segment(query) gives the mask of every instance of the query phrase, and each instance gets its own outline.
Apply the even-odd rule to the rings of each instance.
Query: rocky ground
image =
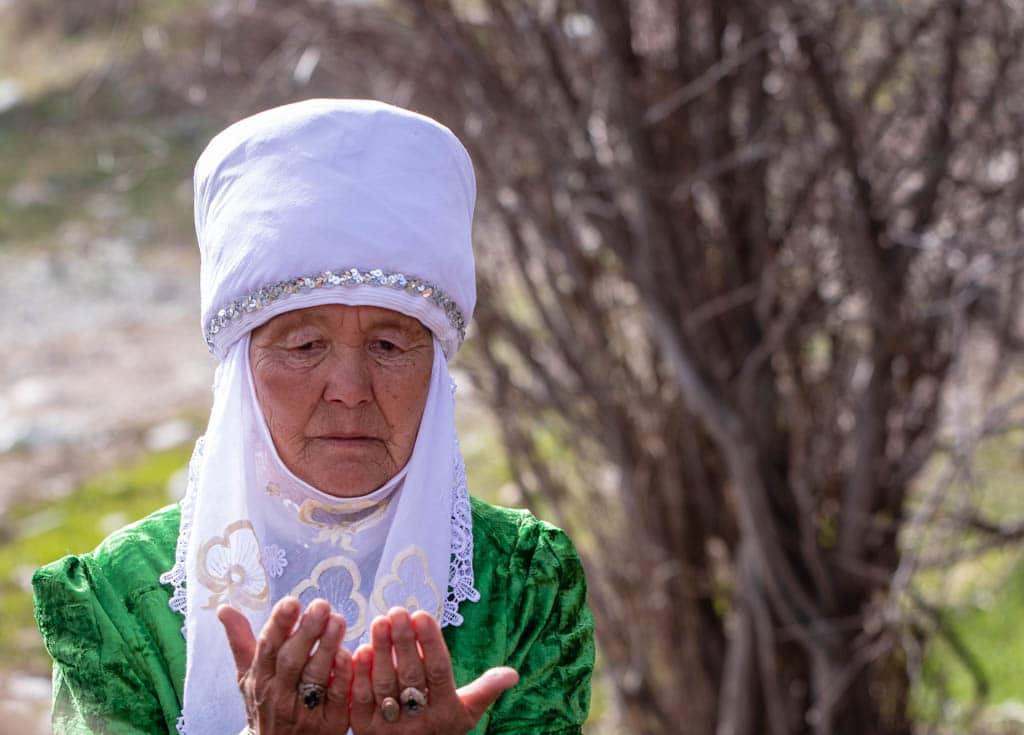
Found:
[[[0,291],[0,519],[11,504],[27,498],[55,498],[72,491],[84,479],[140,452],[186,441],[197,428],[208,405],[214,363],[200,337],[198,323],[198,256],[188,247],[149,249],[126,240],[108,240],[44,252],[21,250],[0,252],[0,272],[4,286]],[[2,662],[0,669],[0,732],[22,735],[48,732],[49,680],[19,672],[17,662]]]
[[[20,497],[58,496],[71,490],[82,477],[139,448],[147,439],[147,431],[171,418],[199,414],[207,405],[214,363],[201,340],[198,323],[198,257],[183,248],[143,251],[124,240],[97,243],[81,254],[21,252],[0,254],[0,268],[5,286],[0,293],[0,509]],[[149,442],[169,441],[166,437],[148,436]]]

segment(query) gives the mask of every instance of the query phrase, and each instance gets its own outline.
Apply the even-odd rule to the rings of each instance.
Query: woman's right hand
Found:
[[[217,614],[226,631],[237,669],[238,684],[244,699],[249,727],[260,735],[289,735],[293,733],[345,733],[349,727],[348,700],[352,671],[351,655],[341,647],[345,631],[344,617],[331,611],[330,605],[324,600],[314,600],[303,614],[298,598],[285,597],[276,604],[257,641],[246,618],[240,611],[228,606],[219,607]],[[299,684],[318,684],[327,689],[322,703],[312,709],[306,707],[299,692]],[[311,657],[310,652],[319,640],[319,645]],[[301,613],[301,622],[295,627]]]

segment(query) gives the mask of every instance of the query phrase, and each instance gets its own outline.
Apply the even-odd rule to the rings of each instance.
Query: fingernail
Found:
[[[326,607],[322,605],[315,604],[306,610],[306,617],[313,622],[322,622],[328,614]]]

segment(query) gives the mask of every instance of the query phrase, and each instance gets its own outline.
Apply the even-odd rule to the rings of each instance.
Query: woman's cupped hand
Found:
[[[436,619],[427,612],[393,608],[372,622],[370,644],[361,646],[351,655],[341,645],[345,637],[345,620],[323,600],[314,600],[303,613],[298,599],[288,596],[277,603],[257,640],[244,614],[224,605],[217,612],[228,636],[250,728],[259,735],[289,735],[293,733],[320,733],[342,735],[350,727],[355,735],[465,735],[503,692],[516,684],[519,675],[509,667],[492,668],[465,687],[456,689],[450,656]],[[310,697],[300,691],[303,685],[314,685],[317,693]],[[306,705],[320,700],[312,709]]]

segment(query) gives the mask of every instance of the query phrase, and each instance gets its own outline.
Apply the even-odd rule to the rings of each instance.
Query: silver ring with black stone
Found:
[[[298,686],[298,693],[304,707],[309,710],[315,709],[324,701],[326,693],[326,687],[320,684],[308,682],[301,682]]]
[[[418,716],[427,708],[427,693],[415,687],[407,687],[400,694],[400,701],[402,709],[407,715],[414,717]]]

